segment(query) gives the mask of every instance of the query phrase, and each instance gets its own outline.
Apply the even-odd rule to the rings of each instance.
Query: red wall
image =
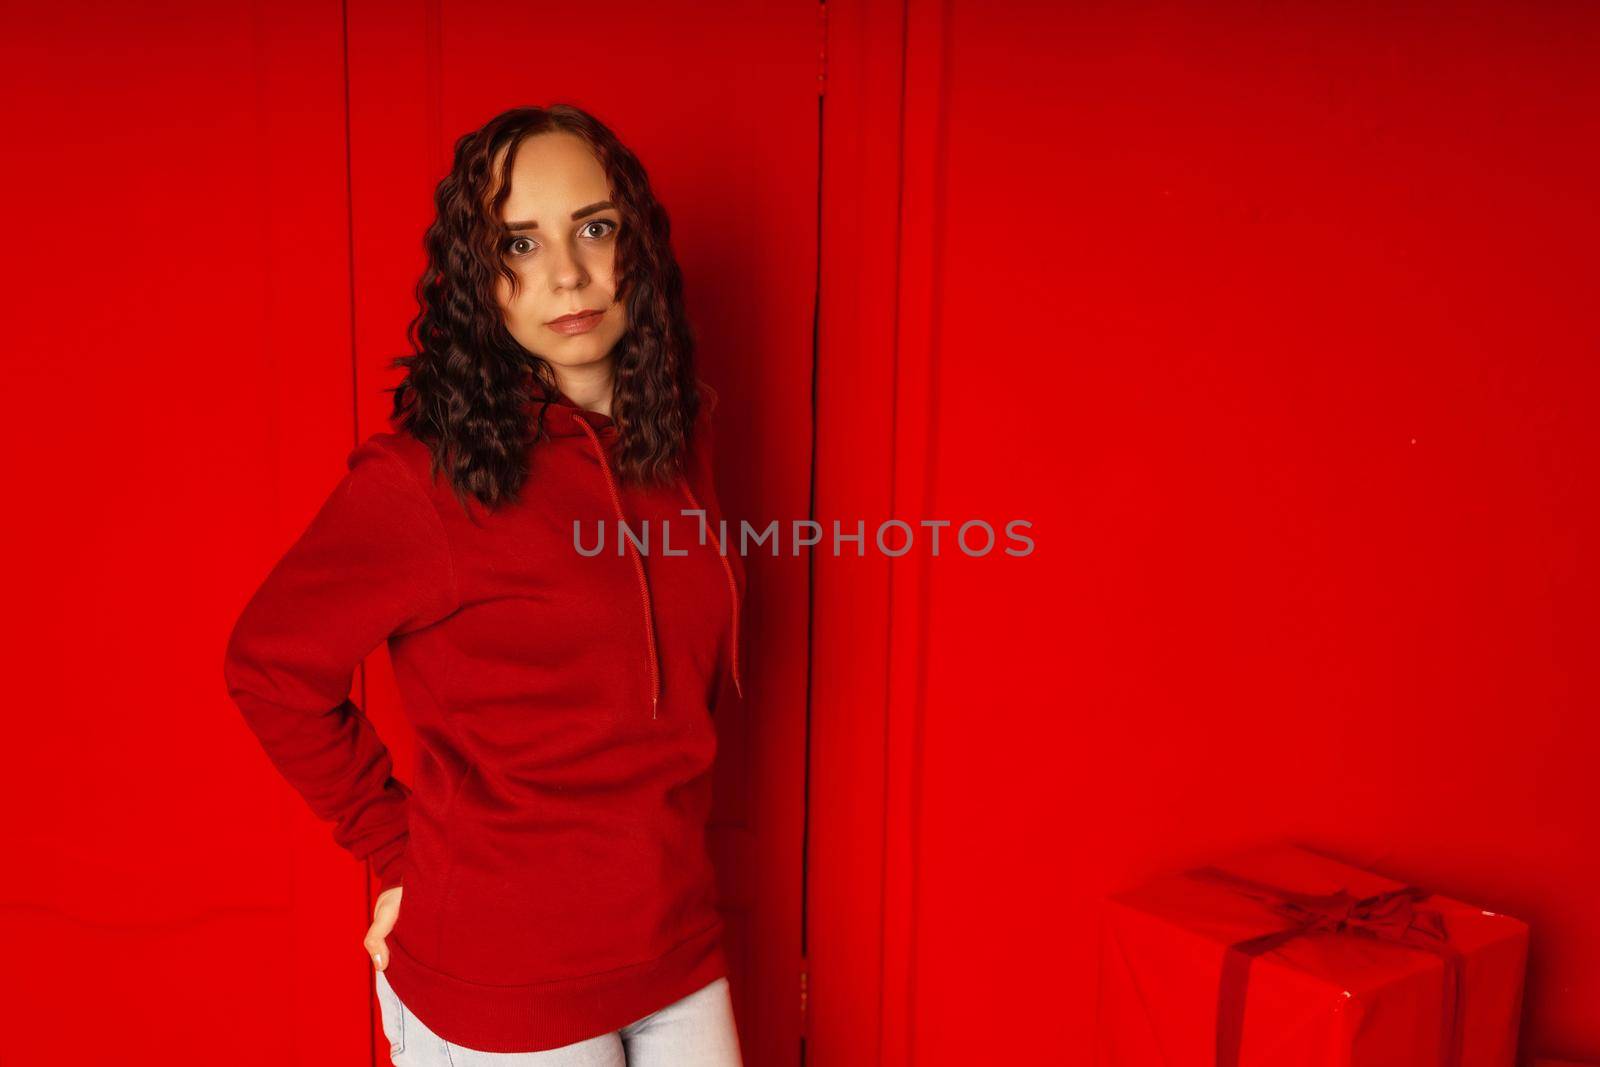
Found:
[[[8,1064],[371,1062],[361,943],[366,913],[360,872],[280,782],[219,685],[220,654],[231,616],[330,488],[353,434],[344,129],[339,6],[280,5],[271,20],[243,5],[186,3],[156,11],[141,5],[11,5],[0,40],[5,95],[8,339],[4,349],[10,415],[6,539],[6,744],[0,747],[5,879],[0,889],[0,1060]],[[274,1032],[289,1013],[302,1022]]]
[[[338,479],[349,447],[383,425],[422,257],[421,238],[455,139],[507,106],[565,101],[591,108],[640,154],[670,215],[704,374],[728,401],[719,478],[726,510],[803,511],[809,476],[807,380],[815,299],[818,21],[815,4],[610,5],[602,13],[524,4],[303,0],[270,4],[44,5],[7,13],[0,63],[7,85],[8,290],[15,297],[4,358],[12,401],[12,520],[4,525],[14,611],[5,642],[11,736],[0,751],[7,877],[0,891],[0,1063],[385,1064],[363,939],[372,907],[364,875],[275,773],[226,697],[219,672],[224,639],[242,604]],[[803,773],[805,574],[802,561],[752,561],[748,718],[723,721],[712,839],[726,908],[735,1010],[751,1064],[797,1063]],[[407,779],[414,749],[380,647],[356,688]],[[738,442],[762,448],[762,478],[753,479]]]
[[[1287,836],[1533,924],[1524,1048],[1600,1060],[1600,929],[1591,919],[1596,879],[1594,602],[1594,322],[1600,15],[1558,2],[1400,6],[858,1],[623,6],[579,13],[517,4],[305,0],[271,5],[38,6],[9,13],[0,45],[6,112],[12,521],[5,524],[9,744],[0,747],[0,798],[9,874],[0,895],[0,1022],[7,1063],[382,1063],[364,952],[370,887],[273,771],[225,699],[217,663],[236,610],[334,483],[350,445],[382,425],[435,184],[456,136],[512,103],[569,100],[593,108],[641,153],[670,212],[707,374],[725,398],[720,485],[732,518],[1031,522],[1032,556],[929,554],[750,558],[750,716],[722,725],[715,844],[733,943],[735,1005],[750,1067],[809,1065],[1089,1062],[1098,902],[1108,890],[1248,844]],[[359,692],[404,767],[412,755],[379,650]]]
[[[1098,901],[1107,891],[1250,844],[1288,837],[1531,922],[1524,1048],[1600,1059],[1600,927],[1593,922],[1597,861],[1594,621],[1596,327],[1594,322],[1600,15],[1559,3],[1445,5],[916,3],[909,6],[830,2],[819,390],[818,517],[1032,521],[1033,555],[819,559],[813,705],[807,932],[813,996],[810,1063],[1090,1063]]]

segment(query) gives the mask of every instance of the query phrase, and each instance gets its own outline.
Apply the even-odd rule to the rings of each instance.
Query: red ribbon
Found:
[[[1184,872],[1189,876],[1217,883],[1258,901],[1290,923],[1286,928],[1232,944],[1225,957],[1217,1010],[1215,1067],[1237,1067],[1239,1062],[1250,968],[1254,959],[1294,939],[1318,932],[1358,936],[1426,951],[1439,956],[1445,967],[1443,1007],[1441,1018],[1440,1067],[1462,1067],[1461,1005],[1464,995],[1462,955],[1450,942],[1442,912],[1416,906],[1434,894],[1422,888],[1409,885],[1360,899],[1342,888],[1328,895],[1302,893],[1245,878],[1211,866]]]

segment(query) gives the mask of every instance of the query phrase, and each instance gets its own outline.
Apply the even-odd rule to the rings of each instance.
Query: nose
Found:
[[[587,274],[580,260],[568,246],[557,242],[552,246],[550,263],[552,272],[552,286],[557,289],[568,289],[577,288],[588,282]]]

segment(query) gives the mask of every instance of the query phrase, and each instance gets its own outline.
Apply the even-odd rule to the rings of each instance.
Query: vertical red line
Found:
[[[346,193],[348,319],[351,396],[351,447],[358,445],[362,438],[359,397],[360,380],[357,339],[355,233],[353,191],[353,153],[348,0],[340,0],[340,47]],[[380,1027],[376,999],[370,993],[367,997],[369,1017],[368,1034],[369,1054],[373,1067],[378,1065],[377,1033]],[[375,902],[371,877],[362,868],[364,912],[359,921],[364,925],[373,913]],[[357,673],[357,701],[364,710],[367,706],[367,678],[364,660]],[[370,964],[363,964],[366,974],[371,974]]]
[[[907,4],[904,10],[893,380],[890,506],[893,517],[935,517],[939,322],[938,291],[943,255],[951,3],[945,0],[937,6]],[[924,767],[932,558],[927,552],[891,561],[888,630],[888,690],[886,708],[884,927],[881,1062],[886,1065],[910,1067],[916,1060],[918,934],[920,926]]]
[[[897,514],[898,480],[899,395],[903,269],[906,129],[907,63],[910,11],[909,0],[902,0],[900,16],[901,36],[899,57],[901,74],[896,135],[897,153],[893,288],[894,292],[890,380],[897,384],[890,392],[890,442],[888,495],[891,515]],[[886,669],[882,720],[882,749],[884,757],[881,800],[883,853],[879,880],[880,890],[879,913],[883,921],[880,931],[879,990],[879,1023],[875,1061],[880,1066],[888,1062],[890,1012],[888,999],[891,982],[889,936],[891,921],[893,874],[890,850],[896,838],[893,822],[894,747],[892,681]],[[895,567],[892,561],[886,569],[884,651],[885,662],[892,665],[895,634]]]
[[[802,768],[802,809],[799,911],[799,955],[802,986],[800,1012],[800,1067],[807,1065],[809,1025],[809,895],[808,888],[814,698],[812,679],[815,668],[816,596],[817,570],[815,553],[807,555],[805,661],[804,678]],[[817,153],[815,237],[815,263],[811,349],[810,404],[811,428],[807,519],[817,520],[819,444],[820,346],[825,172],[826,84],[828,29],[826,0],[818,4],[819,41],[818,48]]]

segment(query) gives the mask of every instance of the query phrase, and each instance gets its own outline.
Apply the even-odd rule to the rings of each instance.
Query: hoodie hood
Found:
[[[564,393],[558,392],[556,400],[548,402],[536,399],[530,402],[531,415],[538,420],[541,416],[545,432],[552,437],[572,437],[587,436],[586,428],[608,441],[616,437],[618,429],[614,421],[610,416],[582,408]]]
[[[545,433],[552,438],[585,437],[596,456],[611,501],[619,532],[627,522],[617,482],[609,455],[620,431],[611,416],[581,408],[565,394],[558,391],[556,400],[549,402],[538,400],[532,402],[534,417],[540,419]],[[645,644],[651,681],[651,716],[657,715],[661,690],[661,676],[653,600],[640,552],[631,538],[623,537],[633,563],[639,589]],[[739,666],[740,597],[732,565],[725,552],[717,553],[727,576],[732,607],[730,666],[736,694],[742,699],[743,695]],[[681,473],[675,478],[678,489],[693,510],[702,508],[686,477]]]

